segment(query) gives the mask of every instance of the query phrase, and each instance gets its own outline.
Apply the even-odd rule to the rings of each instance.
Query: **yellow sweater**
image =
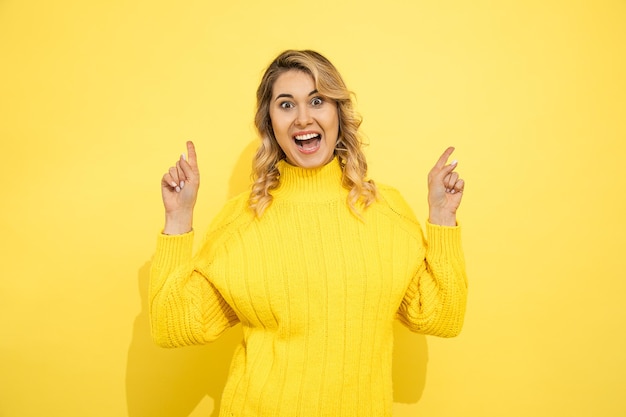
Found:
[[[373,417],[392,416],[392,322],[397,317],[413,331],[444,337],[457,336],[462,326],[466,303],[467,283],[458,227],[442,227],[426,224],[429,240],[427,244],[411,210],[398,192],[390,187],[378,186],[382,198],[364,211],[364,221],[358,220],[346,205],[347,190],[340,186],[341,168],[336,160],[323,167],[309,171],[280,162],[280,187],[273,192],[274,200],[261,219],[256,219],[247,207],[247,194],[232,199],[213,222],[201,250],[192,258],[193,233],[177,236],[159,236],[151,273],[150,306],[153,337],[159,345],[169,347],[203,344],[214,340],[229,327],[242,322],[244,339],[235,351],[230,374],[223,393],[220,417]]]

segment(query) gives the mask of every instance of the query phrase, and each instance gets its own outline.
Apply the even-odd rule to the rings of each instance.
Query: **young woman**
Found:
[[[166,215],[165,227],[159,238],[151,272],[150,299],[153,338],[161,346],[171,347],[210,343],[235,323],[241,323],[244,337],[236,350],[222,398],[220,416],[236,417],[390,416],[392,411],[392,323],[397,318],[413,331],[444,337],[457,336],[463,323],[468,285],[456,217],[465,184],[455,171],[456,163],[446,164],[454,148],[448,148],[429,173],[427,242],[409,206],[395,189],[366,179],[367,166],[358,132],[360,121],[353,109],[352,98],[336,68],[318,52],[288,50],[279,55],[266,70],[257,92],[256,125],[262,141],[253,162],[255,180],[250,192],[230,200],[214,220],[201,249],[192,257],[192,216],[199,185],[199,170],[193,143],[187,142],[188,159],[181,157],[162,178],[162,194]]]

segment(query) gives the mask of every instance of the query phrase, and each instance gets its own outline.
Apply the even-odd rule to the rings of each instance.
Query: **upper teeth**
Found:
[[[295,139],[298,140],[306,140],[314,138],[318,136],[318,134],[314,133],[309,133],[311,134],[297,135],[296,134]]]

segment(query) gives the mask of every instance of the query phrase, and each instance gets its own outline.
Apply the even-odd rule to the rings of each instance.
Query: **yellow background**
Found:
[[[196,140],[203,179],[195,223],[200,235],[227,198],[245,189],[256,138],[253,128],[254,93],[264,67],[285,48],[312,48],[326,54],[337,66],[356,95],[370,145],[367,150],[373,179],[399,187],[422,221],[427,217],[425,177],[441,152],[451,143],[468,188],[460,211],[471,289],[465,328],[460,338],[445,340],[411,334],[398,325],[394,368],[395,416],[604,416],[626,416],[626,296],[625,248],[626,177],[623,166],[626,148],[626,4],[625,0],[577,1],[309,1],[162,1],[0,0],[0,236],[0,417],[60,416],[213,417],[239,327],[209,346],[167,351],[153,346],[149,336],[146,307],[147,268],[163,218],[159,190],[160,177],[184,149],[184,140]]]

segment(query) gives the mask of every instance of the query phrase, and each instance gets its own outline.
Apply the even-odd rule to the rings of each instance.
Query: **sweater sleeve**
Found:
[[[398,316],[401,322],[413,331],[443,337],[453,337],[458,335],[462,328],[466,308],[467,296],[467,281],[464,258],[461,246],[460,227],[448,227],[433,225],[427,222],[426,227],[428,238],[425,257],[408,287],[398,312]]]
[[[453,337],[459,334],[463,324],[467,299],[467,281],[464,257],[461,245],[461,232],[459,226],[451,227],[434,225],[427,222],[426,229],[428,240],[424,239],[422,230],[410,207],[398,191],[390,187],[379,187],[385,201],[417,242],[420,249],[417,251],[418,261],[397,313],[398,319],[412,331],[442,337]]]
[[[238,322],[237,316],[212,284],[196,269],[194,259],[192,258],[193,232],[175,236],[159,235],[157,242],[157,249],[151,265],[149,295],[150,319],[153,339],[160,347],[177,347],[211,342],[216,339],[226,330]]]
[[[214,255],[214,248],[219,247],[231,225],[241,218],[247,206],[247,195],[243,193],[229,201],[211,223],[201,250],[192,257],[194,235],[193,231],[186,234],[169,236],[162,234],[158,236],[156,252],[151,265],[149,291],[149,307],[152,336],[156,344],[163,347],[176,347],[208,343],[215,340],[225,331],[239,322],[239,318],[206,275],[202,273]]]

